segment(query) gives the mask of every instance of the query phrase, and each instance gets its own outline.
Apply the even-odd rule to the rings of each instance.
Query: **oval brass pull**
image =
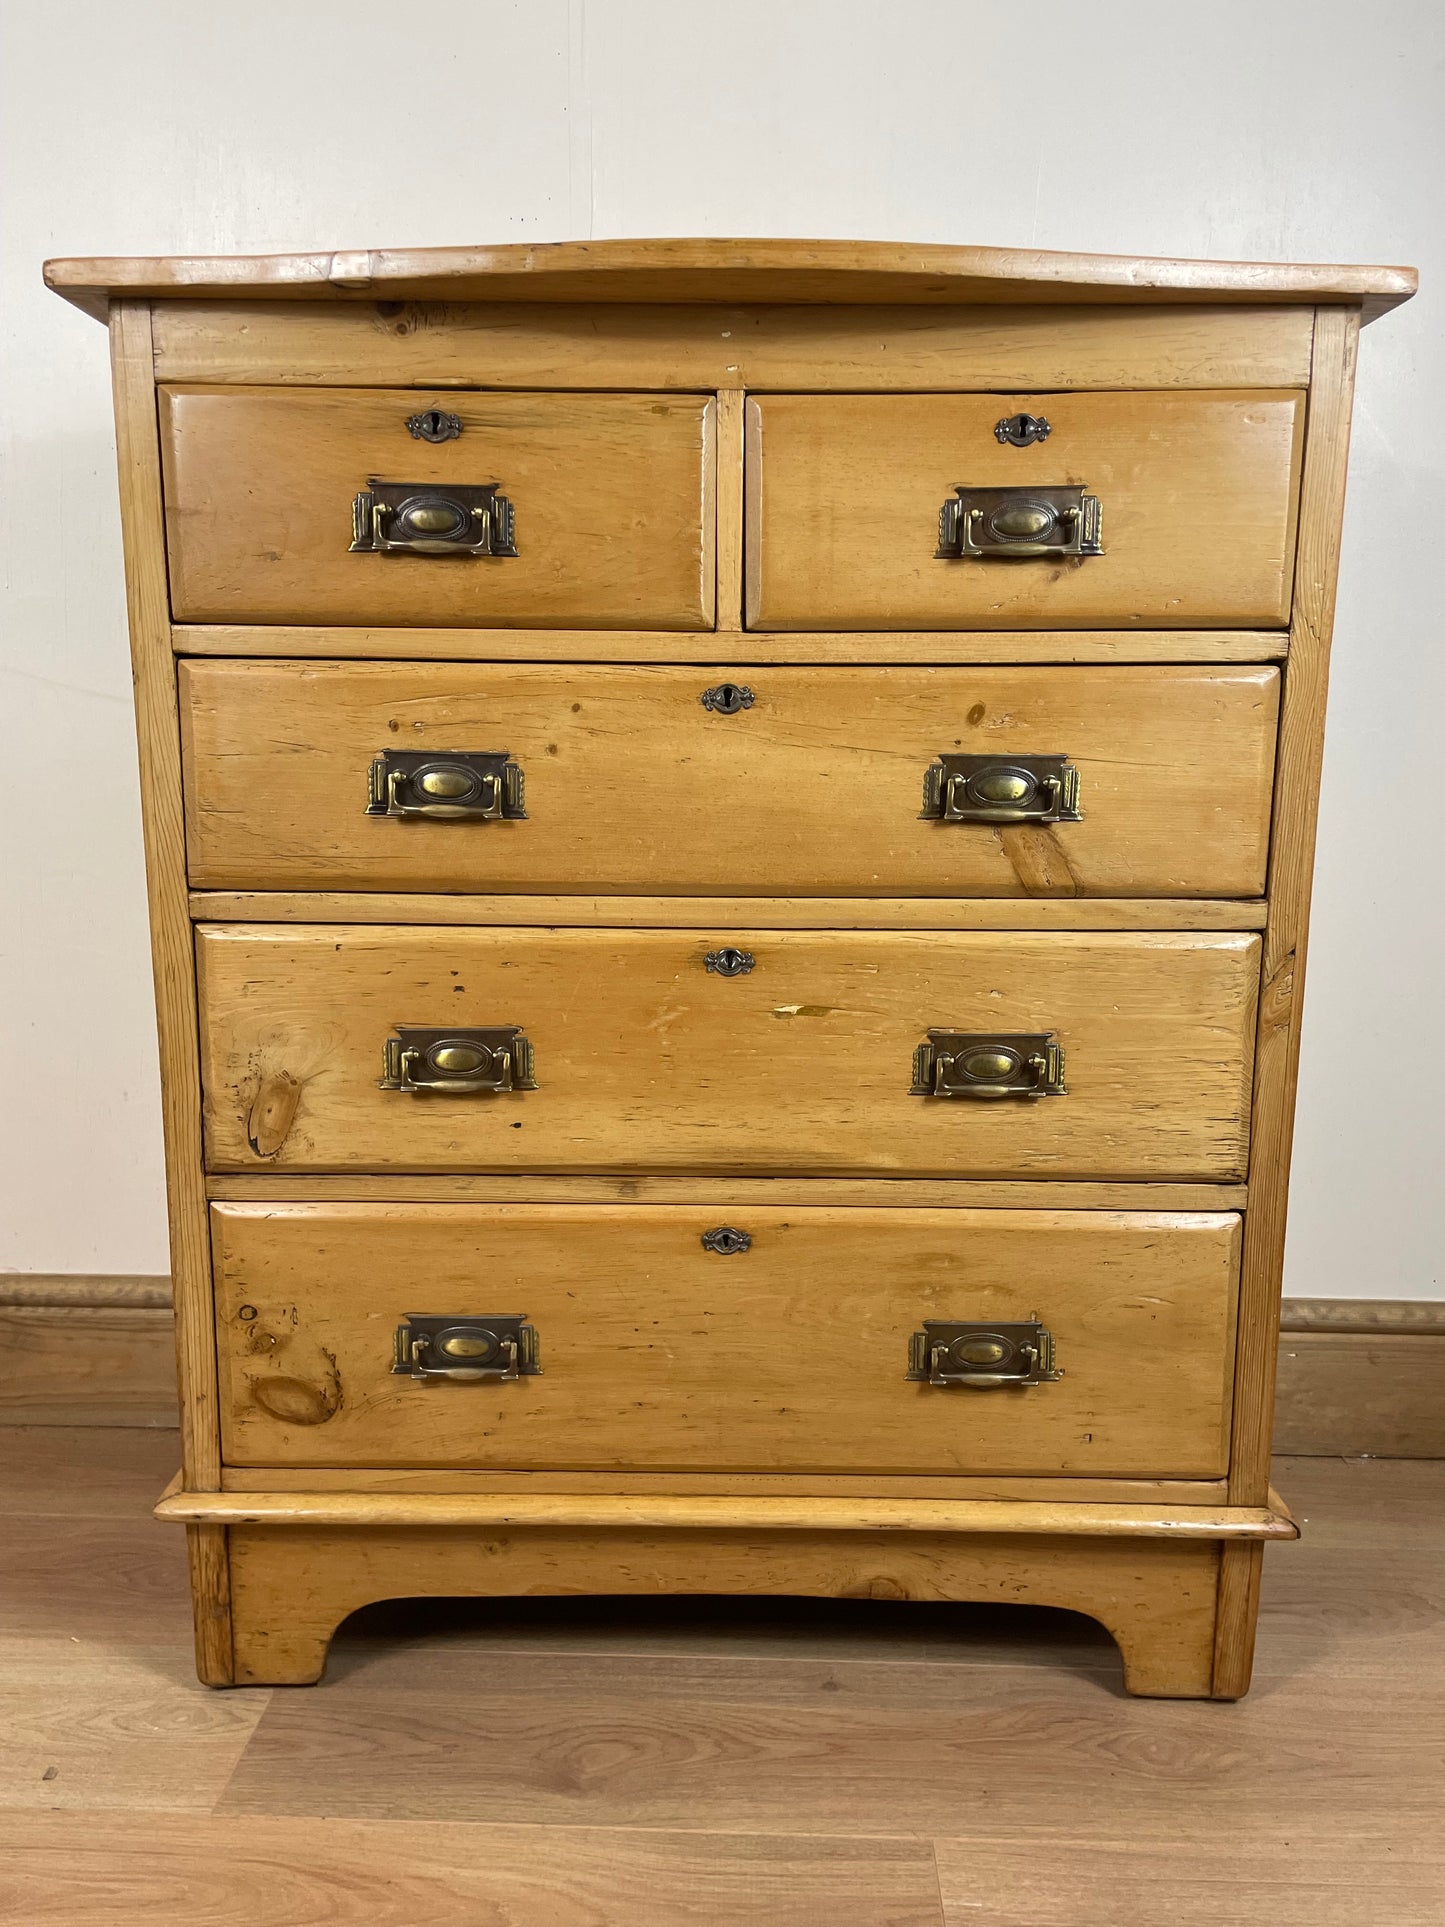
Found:
[[[387,750],[378,755],[370,765],[367,813],[399,817],[422,817],[444,820],[502,821],[526,819],[524,773],[519,765],[510,761],[507,752],[428,752]]]
[[[1079,772],[1062,756],[1022,755],[1012,756],[942,753],[925,772],[921,819],[955,823],[1048,823],[1083,820],[1079,806]]]
[[[938,559],[1025,558],[1043,556],[1102,556],[1100,498],[1086,493],[1083,486],[1018,486],[983,488],[959,485],[940,510]]]
[[[499,492],[501,484],[476,485],[387,482],[373,477],[354,499],[352,552],[516,557],[513,504]]]
[[[533,1049],[518,1026],[449,1029],[398,1025],[396,1034],[385,1041],[383,1074],[378,1088],[416,1093],[435,1092],[455,1094],[496,1093],[535,1090]]]
[[[962,1033],[930,1028],[927,1040],[915,1049],[910,1094],[941,1098],[992,1099],[1025,1098],[1067,1094],[1063,1079],[1063,1054],[1052,1033]]]
[[[1029,1320],[982,1324],[927,1319],[910,1338],[907,1379],[942,1386],[960,1386],[982,1389],[1028,1386],[1059,1381],[1064,1373],[1054,1365],[1054,1335],[1034,1317]]]
[[[395,1331],[392,1372],[417,1379],[484,1380],[510,1380],[541,1373],[537,1333],[526,1321],[525,1314],[449,1316],[406,1314]]]

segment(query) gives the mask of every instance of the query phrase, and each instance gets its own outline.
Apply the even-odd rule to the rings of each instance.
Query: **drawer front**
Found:
[[[758,1207],[726,1220],[752,1243],[725,1256],[702,1243],[722,1219],[691,1207],[229,1204],[213,1207],[224,1458],[233,1465],[419,1466],[855,1473],[1016,1473],[1215,1477],[1225,1470],[1239,1220],[1232,1215]],[[990,1388],[909,1380],[910,1338],[930,1320],[989,1325],[1038,1319],[1053,1337],[1057,1382]],[[535,1338],[539,1375],[420,1380],[392,1370],[397,1328],[418,1314],[448,1320],[522,1315]]]
[[[713,403],[700,396],[469,394],[382,390],[279,390],[177,386],[161,390],[160,405],[173,614],[189,622],[696,628],[711,626],[714,606]],[[497,487],[510,511],[515,554],[352,551],[355,500],[374,480],[426,494],[436,516],[463,491]],[[455,417],[462,432],[436,444],[412,435],[406,424],[434,407]],[[359,529],[360,536],[451,541],[410,524],[396,501],[390,518]],[[502,510],[485,525],[500,540]]]
[[[775,629],[969,629],[1284,625],[1288,621],[1304,399],[1300,392],[1267,390],[1059,395],[769,396],[748,403],[748,620]],[[984,559],[939,556],[941,510],[963,490],[1079,487],[1099,503],[1102,555],[991,553]],[[1048,421],[1048,437],[1021,448],[997,438],[998,425],[1019,413]]]
[[[798,933],[274,926],[204,926],[199,933],[207,1157],[215,1170],[500,1171],[808,1173],[1002,1177],[1236,1179],[1243,1175],[1259,944],[1254,936],[1193,933]],[[1052,1033],[1064,1052],[1065,1095],[992,1099],[911,1095],[916,1053],[931,1029],[974,1035]],[[390,1039],[405,1045],[397,1027],[519,1027],[532,1050],[535,1090],[445,1092],[379,1088]]]
[[[1258,895],[1264,887],[1279,680],[1276,669],[1116,668],[819,668],[701,669],[222,661],[181,664],[190,878],[198,888],[552,891],[813,895]],[[995,758],[1006,777],[1016,757],[1063,756],[1077,777],[1079,821],[994,821],[989,804],[962,796],[950,821],[921,815],[926,781],[943,755]],[[522,774],[526,819],[427,815],[424,795],[398,793],[395,814],[368,813],[369,771],[388,751],[402,773],[430,753],[505,752]],[[1043,789],[1024,808],[1048,808]]]

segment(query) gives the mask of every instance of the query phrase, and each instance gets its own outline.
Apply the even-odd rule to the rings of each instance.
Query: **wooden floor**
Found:
[[[1268,1549],[1257,1686],[1235,1706],[1124,1699],[1114,1647],[1087,1622],[1062,1614],[839,1602],[540,1602],[390,1605],[350,1621],[320,1689],[209,1692],[193,1683],[181,1535],[147,1514],[175,1459],[172,1434],[38,1429],[0,1432],[0,1921],[32,1927],[752,1927],[1442,1927],[1445,1908],[1445,1463],[1282,1461],[1277,1478],[1305,1525],[1302,1544]]]

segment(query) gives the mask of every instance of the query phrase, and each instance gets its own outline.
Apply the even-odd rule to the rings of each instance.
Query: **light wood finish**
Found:
[[[661,932],[451,930],[253,925],[198,928],[208,1166],[223,1171],[258,1167],[247,1126],[259,1091],[274,1077],[302,1087],[294,1127],[266,1161],[283,1170],[545,1170],[905,1176],[1234,1179],[1243,1175],[1259,939],[1199,933],[960,934],[717,932],[712,939]],[[535,1049],[538,1090],[496,1097],[422,1099],[378,1088],[384,1042],[396,1024],[520,1024]],[[1067,1053],[1068,1096],[984,1105],[909,1096],[913,1052],[931,1025],[980,1032],[1055,1031]],[[703,958],[719,943],[753,954],[753,972],[731,979],[706,971]]]
[[[1237,1697],[1250,1681],[1262,1548],[1220,1522],[1283,1518],[1265,1468],[1307,893],[1353,351],[1360,322],[1413,291],[1408,270],[1261,267],[844,243],[672,242],[52,266],[53,285],[112,316],[177,1262],[186,1466],[169,1507],[253,1506],[288,1525],[190,1520],[198,1670],[207,1681],[313,1678],[348,1606],[397,1594],[689,1589],[1053,1600],[1093,1613],[1121,1634],[1132,1690]],[[976,1218],[993,1247],[1050,1236],[1050,1261],[968,1274],[995,1307],[1046,1287],[1083,1376],[971,1406],[842,1357],[840,1294],[870,1346],[912,1295],[959,1275],[952,1242]],[[972,690],[956,749],[974,728],[1067,727],[1086,786],[1082,824],[953,842],[891,812],[938,694]],[[417,1388],[380,1367],[394,1290],[423,1279],[432,1225],[450,1227],[440,1278],[545,1291],[547,1374],[500,1388],[496,1421],[459,1427],[455,1386]],[[535,813],[484,844],[357,819],[337,799],[382,722],[446,732],[512,711]],[[369,475],[501,482],[519,510],[517,564],[350,556],[347,505]],[[938,508],[957,483],[1082,483],[1103,499],[1105,555],[1083,563],[949,564],[933,557]],[[537,1049],[539,1089],[501,1099],[417,1099],[376,1089],[385,1037],[426,1022],[522,1022]],[[1067,1055],[1067,1096],[983,1107],[907,1096],[914,1045],[938,1026],[1055,1031]],[[256,1341],[235,1389],[272,1398],[253,1467],[221,1464],[204,1196],[271,1253],[220,1281]],[[538,1719],[533,1678],[508,1695],[492,1676],[478,1786],[501,1824],[521,1766],[529,1826],[565,1810],[592,1767],[566,1749],[530,1779],[505,1722]],[[761,1763],[792,1748],[768,1704],[740,1745],[721,1716],[702,1716],[711,1780],[755,1810]],[[1033,1777],[1027,1810],[1004,1812],[991,1769],[988,1838],[1021,1866],[1040,1810],[1058,1834],[1056,1784]],[[1195,1212],[1231,1256],[1191,1293],[1159,1282]],[[697,1277],[699,1217],[767,1226],[755,1250]],[[194,726],[193,885],[182,865],[177,656]],[[957,1684],[910,1674],[915,1733],[937,1749]],[[751,686],[755,706],[708,738],[696,681]],[[292,1222],[353,1225],[350,1270],[292,1240]],[[461,443],[424,450],[401,424],[430,404],[464,417]],[[1153,1213],[1157,1253],[1100,1267],[1087,1254]],[[874,1810],[913,1830],[931,1796],[898,1797],[897,1777],[869,1782]],[[1023,407],[1053,423],[1038,447],[1001,447],[994,424]],[[924,1508],[953,1504],[1027,1531],[935,1531]],[[702,958],[728,943],[755,953],[751,976],[709,977]],[[525,1271],[487,1229],[511,1219],[536,1231]],[[1113,1740],[1056,1783],[1088,1803]],[[170,455],[174,608],[168,607],[160,444]],[[572,1379],[588,1381],[591,1421],[555,1415]],[[776,1266],[836,1218],[832,1255]],[[1278,696],[1269,864],[1260,843]],[[1229,1304],[1237,1208],[1245,1211],[1238,1306]],[[447,1813],[458,1748],[448,1772],[418,1811]],[[1135,1506],[1163,1537],[1113,1537]],[[571,823],[554,804],[563,770],[579,779]],[[1311,1330],[1302,1345],[1405,1342]],[[930,1770],[958,1812],[956,1756]],[[672,1813],[682,1756],[662,1723]],[[691,1224],[674,1256],[635,1258]],[[836,1383],[865,1387],[847,1425]],[[900,1757],[892,1732],[856,1757]],[[1049,1530],[1090,1515],[1110,1532]]]
[[[0,1653],[6,1739],[1,1877],[10,1911],[28,1927],[155,1927],[184,1913],[218,1927],[293,1927],[319,1908],[331,1926],[729,1927],[763,1916],[803,1927],[959,1927],[988,1918],[1029,1927],[1095,1927],[1104,1895],[1111,1927],[1284,1927],[1437,1927],[1445,1861],[1432,1813],[1445,1687],[1445,1465],[1311,1460],[1278,1467],[1313,1527],[1300,1544],[1269,1551],[1255,1697],[1233,1709],[1124,1699],[1115,1647],[1089,1620],[1037,1611],[863,1600],[504,1600],[407,1602],[341,1627],[323,1693],[196,1690],[177,1533],[146,1516],[173,1460],[174,1441],[146,1432],[0,1432]]]
[[[222,1492],[250,1494],[286,1493],[392,1495],[419,1493],[510,1498],[520,1495],[576,1495],[590,1499],[625,1496],[750,1497],[758,1499],[953,1500],[1084,1504],[1108,1508],[1131,1505],[1160,1510],[1218,1511],[1226,1496],[1224,1480],[1092,1479],[1082,1477],[811,1475],[768,1473],[521,1472],[488,1470],[355,1467],[247,1467],[222,1468]],[[166,1498],[181,1492],[178,1475]],[[1287,1518],[1282,1504],[1268,1508]],[[207,1495],[187,1495],[203,1503]]]
[[[834,662],[958,665],[1012,663],[1258,663],[1285,658],[1289,638],[1284,630],[993,631],[783,632],[774,636],[754,628],[743,633],[618,630],[380,628],[363,623],[349,627],[232,624],[176,625],[172,632],[176,652],[183,655],[448,660],[728,664]]]
[[[437,924],[530,927],[717,929],[725,926],[780,929],[993,930],[1191,930],[1244,931],[1264,928],[1268,913],[1263,900],[1048,898],[791,898],[467,895],[352,891],[340,892],[197,891],[189,898],[193,918],[204,922]]]
[[[230,389],[182,384],[160,391],[172,607],[179,620],[531,626],[581,622],[602,627],[711,628],[715,613],[713,402],[702,397],[514,394],[484,396],[369,389]],[[499,484],[515,510],[517,555],[491,558],[350,553],[353,496],[373,477],[412,484]],[[432,446],[409,435],[406,419],[428,405],[441,405],[464,423],[460,438]]]
[[[701,896],[746,889],[787,897],[871,895],[885,876],[896,895],[993,897],[1252,897],[1264,890],[1279,678],[1276,668],[768,669],[749,671],[752,706],[728,716],[703,707],[708,670],[324,663],[186,662],[179,665],[190,881],[198,889],[650,892]],[[385,750],[505,749],[525,773],[527,822],[427,821],[364,814],[371,760]],[[941,752],[988,755],[1065,753],[1079,774],[1083,822],[1039,825],[944,824],[920,818],[925,772]]]
[[[174,663],[168,648],[167,581],[159,451],[156,438],[150,314],[143,302],[117,302],[110,325],[117,452],[161,1076],[161,1119],[168,1177],[167,1192],[177,1363],[183,1388],[182,1457],[188,1487],[202,1491],[218,1487],[220,1466],[216,1395],[216,1360],[207,1212],[203,1183],[193,936],[186,886],[181,766]]]
[[[1278,1347],[1279,1281],[1282,1273],[1302,1001],[1328,674],[1359,320],[1352,311],[1325,307],[1317,313],[1308,432],[1301,491],[1299,548],[1289,666],[1283,697],[1269,876],[1270,914],[1264,941],[1253,1103],[1251,1207],[1246,1235],[1237,1377],[1236,1428],[1231,1460],[1231,1496],[1239,1503],[1261,1502],[1266,1488]]]
[[[743,547],[744,391],[739,387],[723,387],[717,393],[715,413],[716,473],[716,624],[718,631],[738,633],[743,629],[744,556]]]
[[[281,1527],[325,1525],[547,1529],[591,1526],[603,1531],[672,1527],[687,1530],[925,1532],[1005,1536],[1038,1535],[1227,1541],[1297,1537],[1289,1517],[1266,1509],[1158,1507],[1027,1502],[808,1498],[796,1500],[722,1497],[434,1494],[408,1494],[403,1498],[363,1492],[286,1493],[166,1494],[156,1506],[156,1516],[164,1520]]]
[[[186,302],[160,304],[155,327],[156,379],[270,385],[673,390],[907,391],[1303,386],[1309,377],[1312,314],[1308,308],[1011,308],[1005,313],[920,307],[648,305],[250,302]]]
[[[1159,1697],[1200,1697],[1209,1694],[1219,1549],[1215,1539],[1036,1537],[1022,1545],[1003,1535],[790,1531],[735,1528],[495,1529],[481,1539],[445,1528],[373,1528],[362,1534],[343,1526],[230,1526],[236,1680],[243,1684],[305,1684],[320,1678],[332,1634],[346,1614],[377,1598],[482,1592],[493,1597],[557,1592],[798,1594],[882,1600],[945,1599],[1062,1605],[1100,1620],[1120,1646],[1129,1691]]]
[[[299,1202],[400,1202],[689,1204],[730,1210],[770,1204],[824,1204],[902,1207],[968,1205],[976,1208],[1137,1209],[1210,1212],[1243,1209],[1248,1199],[1244,1185],[1134,1182],[984,1181],[862,1177],[695,1177],[516,1174],[299,1176],[269,1170],[264,1173],[213,1175],[207,1178],[207,1195],[217,1200]]]
[[[1310,304],[1336,296],[1378,313],[1410,297],[1417,285],[1415,270],[1403,267],[1247,263],[892,242],[669,238],[252,256],[54,258],[45,264],[46,284],[90,312],[103,314],[107,298],[229,299],[233,297],[391,301],[554,301],[964,304],[1118,302],[1145,305],[1198,302]]]
[[[1006,396],[770,396],[749,401],[747,417],[748,624],[771,629],[1009,628],[1126,626],[1283,625],[1288,619],[1304,394],[1284,390]],[[1082,483],[1102,502],[1103,555],[1072,561],[1049,556],[969,561],[936,557],[940,508],[958,486],[992,487]],[[1051,435],[1025,450],[999,443],[993,432],[999,417],[1020,411],[1048,417]]]
[[[228,1465],[433,1465],[616,1470],[1071,1474],[1213,1479],[1225,1472],[1239,1218],[1227,1215],[756,1208],[744,1215],[752,1249],[725,1258],[702,1247],[714,1218],[702,1207],[325,1205],[214,1205],[224,1450]],[[1025,1392],[950,1390],[906,1381],[909,1340],[925,1319],[1016,1320],[1038,1316],[1053,1334],[1063,1379]],[[522,1311],[538,1334],[542,1373],[510,1383],[424,1384],[393,1374],[392,1334],[408,1311],[464,1316]]]

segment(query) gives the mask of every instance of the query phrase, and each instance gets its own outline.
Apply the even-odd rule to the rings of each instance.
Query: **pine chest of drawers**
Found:
[[[1043,1602],[1091,1613],[1116,1636],[1132,1692],[1234,1698],[1248,1686],[1263,1542],[1295,1530],[1268,1483],[1270,1407],[1310,866],[1353,363],[1359,323],[1410,294],[1408,271],[1157,262],[887,245],[659,242],[219,261],[56,262],[50,283],[110,324],[161,1044],[183,1425],[183,1470],[158,1510],[188,1527],[201,1677],[211,1684],[314,1681],[342,1617],[387,1595],[675,1591]]]

